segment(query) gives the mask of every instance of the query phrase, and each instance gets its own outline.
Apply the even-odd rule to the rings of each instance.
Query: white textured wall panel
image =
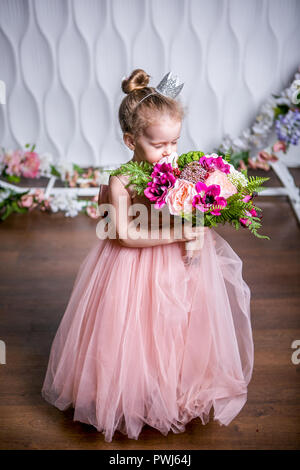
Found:
[[[6,83],[6,105],[0,105],[0,144],[7,148],[19,147],[29,142],[36,143],[38,151],[52,153],[57,160],[61,157],[82,165],[114,165],[126,161],[131,154],[123,143],[118,121],[118,107],[124,95],[120,88],[122,77],[128,75],[135,68],[144,68],[152,77],[150,85],[156,86],[166,72],[173,70],[185,84],[181,96],[189,110],[184,125],[178,152],[199,148],[208,151],[219,145],[225,132],[235,137],[251,124],[261,105],[270,94],[278,92],[288,85],[300,62],[300,1],[295,0],[11,0],[0,0],[0,79]]]

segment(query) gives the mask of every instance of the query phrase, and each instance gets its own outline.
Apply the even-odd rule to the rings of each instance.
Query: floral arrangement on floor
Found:
[[[220,156],[230,155],[231,165],[237,170],[255,169],[259,168],[266,171],[270,169],[269,161],[279,160],[275,153],[281,151],[286,153],[290,145],[298,145],[300,137],[300,66],[291,85],[278,95],[274,95],[262,106],[253,126],[245,130],[242,135],[234,139],[226,134],[219,148],[212,151]],[[35,178],[55,176],[63,182],[65,187],[72,188],[95,188],[106,183],[106,174],[101,167],[84,169],[71,162],[60,160],[58,164],[54,164],[52,155],[48,153],[38,154],[35,150],[35,145],[26,144],[24,149],[10,150],[0,149],[0,175],[6,182],[14,184],[20,182],[20,178]],[[4,220],[14,212],[24,213],[37,208],[45,212],[52,212],[63,211],[66,216],[76,217],[79,213],[84,213],[95,219],[99,217],[97,209],[97,195],[90,200],[80,200],[77,194],[61,193],[46,197],[44,189],[22,191],[15,186],[2,184],[0,179],[0,220]],[[271,154],[263,150],[258,150],[266,147],[268,137],[274,127],[276,131],[278,140],[273,146]],[[254,148],[257,155],[256,159],[250,158],[250,151]]]
[[[86,170],[75,164],[62,160],[54,166],[52,154],[47,153],[39,155],[35,150],[35,145],[26,144],[24,150],[18,149],[14,151],[6,151],[3,147],[0,152],[0,176],[9,183],[20,183],[21,177],[38,179],[42,177],[49,177],[54,176],[64,183],[64,187],[75,188],[97,188],[107,180],[101,168],[89,168]],[[86,214],[92,218],[98,218],[97,204],[98,196],[94,196],[91,200],[79,200],[77,195],[64,194],[61,192],[55,195],[46,197],[44,189],[35,189],[24,191],[17,191],[10,187],[0,185],[0,220],[5,220],[12,212],[24,213],[37,208],[43,211],[51,212],[64,211],[66,216],[76,217],[80,212]]]
[[[247,178],[247,170],[237,171],[230,162],[230,155],[226,154],[224,158],[217,154],[205,154],[199,150],[178,156],[175,151],[168,157],[163,158],[153,165],[145,161],[140,162],[132,161],[122,165],[117,170],[106,170],[112,175],[124,174],[129,176],[128,185],[132,185],[138,194],[146,197],[153,203],[155,208],[159,209],[166,204],[170,214],[189,220],[194,225],[203,225],[207,227],[215,227],[220,224],[231,223],[237,230],[241,227],[248,228],[256,237],[270,240],[269,237],[260,235],[256,232],[261,226],[261,217],[257,212],[262,210],[253,204],[254,197],[263,189],[262,184],[270,178],[254,177]],[[203,214],[202,222],[198,224],[199,214]]]
[[[292,83],[278,95],[274,94],[262,105],[252,127],[244,130],[240,136],[232,139],[229,135],[225,135],[219,147],[213,151],[224,156],[228,151],[231,155],[231,161],[234,166],[239,169],[244,169],[249,168],[256,169],[258,168],[267,171],[271,168],[267,161],[276,161],[279,159],[275,154],[280,151],[286,153],[291,145],[298,145],[300,138],[300,65],[294,77]],[[278,139],[272,146],[272,153],[265,152],[263,149],[267,146],[269,137],[274,128]],[[250,152],[255,152],[256,158],[250,158]]]

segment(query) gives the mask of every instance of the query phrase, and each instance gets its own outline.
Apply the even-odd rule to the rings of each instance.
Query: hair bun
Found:
[[[143,69],[135,69],[128,78],[124,79],[121,86],[123,92],[127,94],[135,90],[141,89],[147,87],[149,83],[150,77]]]

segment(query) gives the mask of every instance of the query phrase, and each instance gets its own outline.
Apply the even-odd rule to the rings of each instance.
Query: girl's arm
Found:
[[[134,217],[128,215],[131,199],[126,189],[117,176],[111,176],[109,184],[108,193],[109,202],[114,206],[115,210],[111,211],[110,218],[115,229],[116,237],[121,245],[127,247],[148,247],[160,245],[169,244],[180,241],[184,242],[196,238],[196,232],[192,233],[189,230],[189,233],[185,232],[183,238],[175,238],[175,227],[170,227],[170,236],[167,238],[158,238],[162,236],[163,232],[162,228],[156,229],[156,239],[151,239],[149,232],[141,226],[139,233],[140,237],[136,239],[130,236],[130,229],[129,225],[133,226],[132,222]],[[133,231],[136,235],[136,230]],[[157,231],[159,234],[157,237]]]

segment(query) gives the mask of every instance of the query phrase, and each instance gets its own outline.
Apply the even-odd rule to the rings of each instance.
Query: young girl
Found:
[[[148,424],[166,436],[171,429],[175,434],[185,431],[185,424],[199,416],[203,425],[208,422],[211,408],[219,425],[229,425],[247,401],[247,388],[253,371],[253,343],[250,319],[250,290],[242,277],[242,261],[223,238],[212,229],[204,228],[205,235],[198,265],[188,264],[184,262],[185,242],[198,237],[197,229],[184,228],[182,238],[174,237],[174,224],[170,230],[170,236],[162,238],[163,223],[157,226],[160,237],[132,237],[129,228],[132,218],[127,211],[133,203],[142,203],[149,209],[151,205],[145,196],[138,196],[131,186],[125,187],[129,181],[128,175],[110,176],[109,185],[103,185],[99,203],[108,202],[113,205],[111,222],[115,228],[116,237],[97,240],[80,267],[69,302],[54,339],[42,391],[43,398],[61,410],[74,407],[74,420],[93,425],[99,431],[103,433],[107,442],[111,442],[116,430],[136,440],[144,425]],[[122,89],[126,93],[119,110],[119,118],[125,144],[133,151],[133,161],[146,161],[152,164],[176,152],[184,112],[180,103],[148,86],[150,76],[140,69],[135,69],[128,79],[122,80]],[[126,201],[127,213],[120,210],[120,200]]]

